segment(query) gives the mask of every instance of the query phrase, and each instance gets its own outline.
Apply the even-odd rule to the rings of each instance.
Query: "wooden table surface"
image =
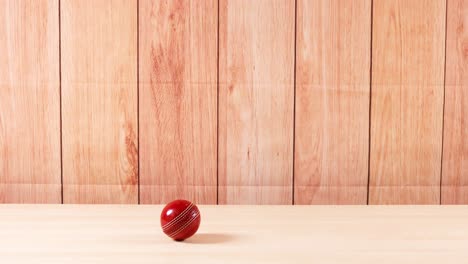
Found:
[[[162,206],[155,205],[0,205],[0,263],[218,263],[411,263],[466,263],[468,259],[468,206],[199,206],[202,216],[202,222],[198,233],[185,242],[174,242],[164,235],[160,229],[159,218]]]

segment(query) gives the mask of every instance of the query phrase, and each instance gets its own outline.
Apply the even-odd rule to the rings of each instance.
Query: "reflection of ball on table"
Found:
[[[183,200],[176,200],[167,204],[162,211],[161,216],[161,226],[164,233],[173,239],[177,241],[182,241],[190,237],[196,233],[199,227],[201,219],[200,215],[200,211],[196,205],[189,201]]]

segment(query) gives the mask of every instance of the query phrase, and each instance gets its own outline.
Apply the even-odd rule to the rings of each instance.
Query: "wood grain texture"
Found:
[[[137,89],[137,2],[124,0],[87,0],[81,1],[61,0],[62,111],[63,127],[63,175],[64,203],[137,203],[138,197]]]
[[[365,204],[367,199],[369,132],[370,65],[371,19],[371,0],[359,1],[324,0],[316,1],[298,0],[297,7],[296,92],[295,169],[295,204]]]
[[[237,264],[241,263],[258,264],[312,263],[337,264],[403,264],[422,263],[426,264],[463,263],[468,257],[466,247],[468,239],[468,206],[265,206],[201,205],[202,223],[196,235],[181,243],[176,243],[162,232],[158,219],[163,205],[0,205],[0,262],[19,264],[41,263],[94,264],[124,264],[133,263],[144,264],[167,263],[214,264]]]
[[[196,203],[209,204],[216,204],[217,182],[217,133],[217,0],[202,1],[194,0],[168,0],[160,1],[140,0],[140,100],[141,182],[140,191],[142,203],[165,203],[175,199],[188,199]]]
[[[294,39],[295,1],[271,0],[248,1],[244,0],[220,0],[220,16],[219,110],[219,202],[223,204],[292,204],[293,131],[294,77]]]
[[[444,79],[445,19],[446,4],[444,0],[420,0],[392,1],[376,0],[373,4],[372,96],[371,117],[370,190],[369,204],[438,204],[440,200],[440,182]]]
[[[0,4],[0,49],[2,53],[0,57],[0,203],[61,203],[60,137],[60,105],[59,70],[59,33],[58,0],[2,0]]]
[[[468,204],[468,0],[448,0],[447,7],[447,33],[446,76],[445,96],[444,127],[444,147],[442,169],[443,167],[442,180],[442,193],[441,202],[444,204]]]

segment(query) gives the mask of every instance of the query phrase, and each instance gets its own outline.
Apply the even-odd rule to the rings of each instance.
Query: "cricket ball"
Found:
[[[201,219],[199,210],[197,206],[193,203],[189,201],[185,200],[174,200],[166,205],[163,209],[161,213],[161,226],[164,233],[171,238],[177,241],[182,241],[190,237],[196,233],[199,227]]]

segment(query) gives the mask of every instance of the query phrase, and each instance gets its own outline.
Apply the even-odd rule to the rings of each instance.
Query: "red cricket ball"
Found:
[[[199,210],[197,206],[193,203],[189,201],[183,200],[176,200],[167,204],[163,209],[161,215],[161,226],[164,233],[173,239],[177,241],[182,241],[190,237],[196,233],[199,227],[201,219]]]

